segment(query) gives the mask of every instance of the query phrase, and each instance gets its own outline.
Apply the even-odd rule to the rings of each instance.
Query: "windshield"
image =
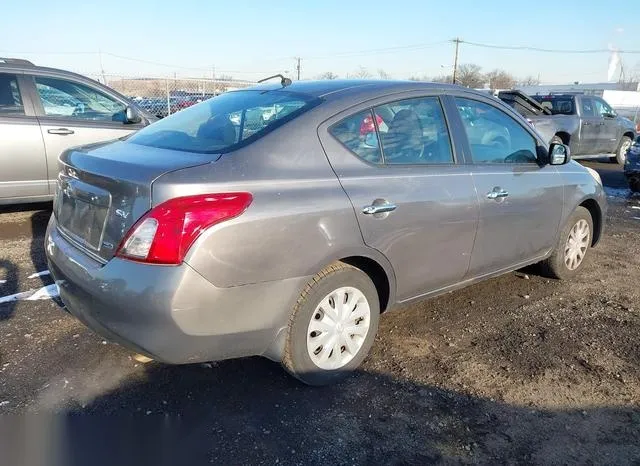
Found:
[[[574,101],[573,97],[562,96],[555,97],[551,97],[533,96],[533,98],[539,102],[542,106],[547,108],[551,110],[552,114],[563,114],[570,115],[575,113],[574,108]]]
[[[319,102],[317,98],[279,90],[275,91],[266,91],[246,90],[226,93],[180,111],[141,130],[127,140],[132,143],[154,147],[184,151],[206,153],[227,152],[254,141],[273,129],[296,117]]]

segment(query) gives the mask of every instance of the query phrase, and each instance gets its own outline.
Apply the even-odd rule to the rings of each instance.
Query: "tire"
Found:
[[[375,286],[369,276],[359,269],[344,263],[338,262],[329,266],[316,275],[303,290],[290,316],[282,364],[287,371],[305,384],[318,386],[336,383],[350,375],[362,362],[370,350],[377,332],[380,310],[379,298]],[[343,302],[348,302],[349,297],[358,300],[350,312],[345,305],[341,321],[342,327],[336,325],[331,316],[340,311],[339,300],[330,297],[345,297]],[[347,335],[348,329],[356,329],[365,335],[355,333]],[[323,330],[316,332],[320,325]],[[336,348],[341,351],[338,355]]]
[[[563,279],[569,279],[576,275],[581,270],[589,256],[588,252],[591,246],[593,237],[593,220],[590,213],[585,207],[578,206],[567,221],[560,234],[556,245],[550,256],[541,263],[542,271],[544,274],[552,278]],[[570,244],[570,235],[574,234],[572,237],[583,241],[584,249],[578,248],[582,252],[578,264],[573,263],[571,257],[573,257],[572,251],[566,252],[571,244],[575,245],[575,240]],[[582,229],[585,225],[589,228],[586,232]],[[583,233],[587,233],[585,239]]]
[[[626,159],[626,155],[628,150],[633,143],[632,139],[627,136],[623,136],[619,144],[618,148],[616,152],[616,156],[610,158],[610,161],[617,164],[624,165]]]

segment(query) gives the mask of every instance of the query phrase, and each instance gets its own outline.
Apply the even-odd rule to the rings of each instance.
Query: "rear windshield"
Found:
[[[273,129],[298,116],[305,111],[319,103],[319,99],[313,97],[280,90],[268,91],[247,90],[226,93],[180,111],[141,130],[128,139],[128,142],[153,147],[192,152],[209,153],[228,152],[254,141]]]
[[[533,96],[533,98],[539,102],[542,106],[547,108],[551,110],[552,114],[563,114],[570,115],[575,113],[574,106],[574,101],[573,97],[560,97],[562,96],[555,97],[551,97]]]

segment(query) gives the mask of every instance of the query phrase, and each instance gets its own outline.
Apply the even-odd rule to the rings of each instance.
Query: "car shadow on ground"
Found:
[[[631,406],[576,409],[543,410],[511,405],[459,392],[363,371],[336,386],[315,388],[305,386],[285,374],[277,364],[257,357],[205,365],[173,366],[151,363],[147,365],[144,377],[126,382],[118,388],[95,399],[84,407],[77,406],[58,416],[55,425],[61,464],[252,464],[425,464],[436,463],[632,464],[640,459],[640,408]]]

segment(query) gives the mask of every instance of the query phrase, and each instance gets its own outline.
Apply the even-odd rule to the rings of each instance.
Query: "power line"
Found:
[[[640,54],[640,50],[622,50],[600,49],[573,50],[569,49],[549,49],[530,46],[517,46],[499,45],[479,43],[460,40],[461,43],[473,46],[486,48],[508,50],[514,50],[531,51],[548,53],[571,54],[585,54],[608,53],[614,52],[626,54]],[[455,43],[455,39],[451,41]]]

